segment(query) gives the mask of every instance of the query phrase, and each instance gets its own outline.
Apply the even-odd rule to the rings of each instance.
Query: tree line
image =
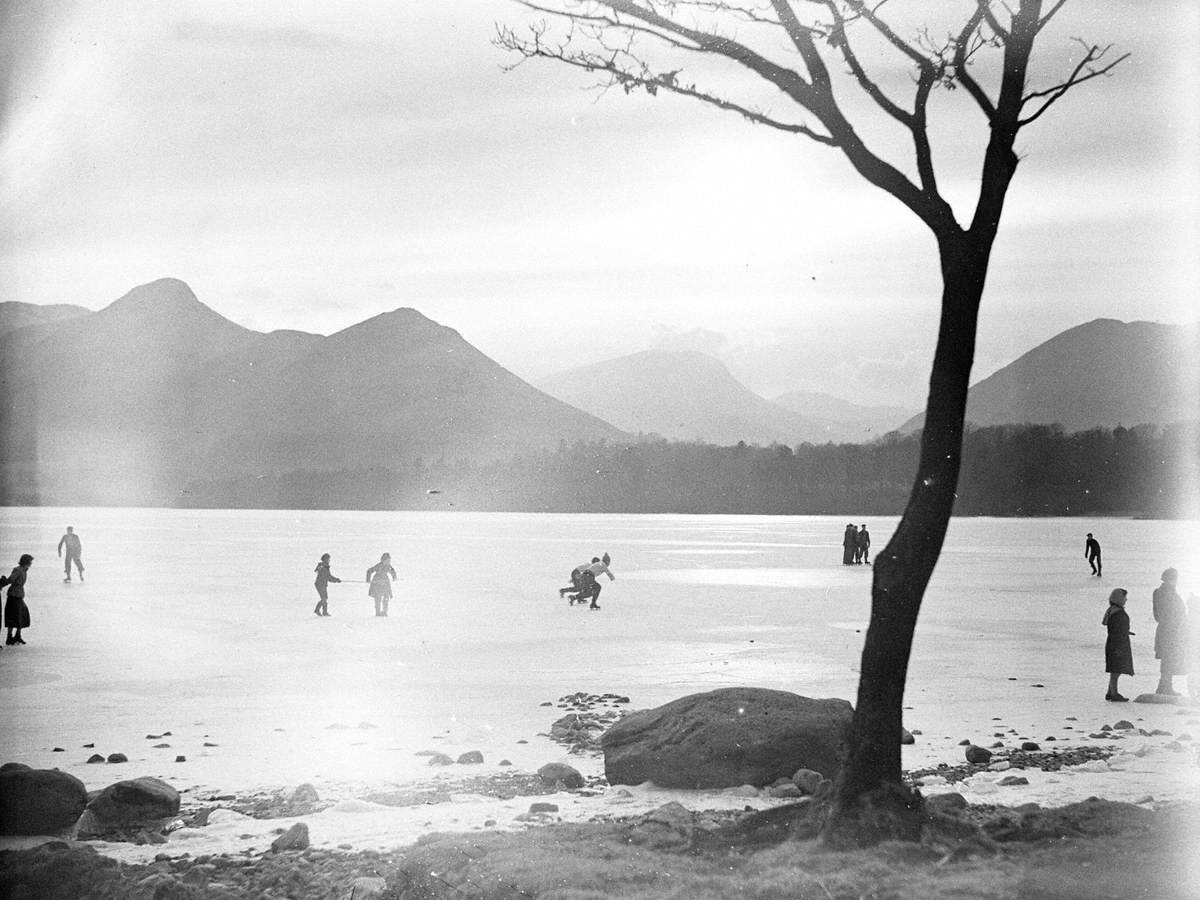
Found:
[[[245,478],[192,482],[180,496],[178,505],[193,507],[416,509],[583,513],[778,514],[899,515],[906,505],[918,459],[920,435],[891,434],[871,444],[728,446],[658,440],[625,443],[581,442],[496,462],[414,461],[393,467],[330,471],[301,471]],[[1023,425],[968,429],[954,512],[958,515],[1019,516],[1143,515],[1157,517],[1185,516],[1196,509],[1200,430],[1196,425],[1100,429],[1069,433],[1057,426]]]

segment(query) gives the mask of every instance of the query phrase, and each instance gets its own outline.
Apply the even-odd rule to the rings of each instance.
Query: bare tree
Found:
[[[922,799],[902,785],[900,757],[903,695],[912,643],[922,598],[943,544],[957,488],[969,378],[974,356],[979,306],[1006,195],[1019,161],[1013,145],[1019,131],[1040,117],[1072,88],[1108,72],[1125,58],[1106,59],[1109,48],[1082,43],[1072,71],[1048,87],[1030,87],[1028,73],[1035,40],[1067,0],[965,0],[965,22],[939,40],[925,28],[906,39],[880,12],[886,0],[583,0],[516,1],[545,16],[520,32],[502,25],[495,43],[525,59],[543,58],[600,75],[601,86],[681,95],[740,115],[752,122],[803,137],[841,152],[862,178],[901,201],[932,232],[938,248],[942,279],[940,324],[930,380],[918,470],[902,520],[874,565],[871,616],[862,656],[858,696],[845,760],[824,825],[825,839],[841,844],[920,836]],[[961,225],[938,185],[927,119],[930,94],[936,89],[964,89],[989,129],[971,221]],[[769,85],[783,96],[789,116],[734,98],[729,89],[711,90],[685,79],[683,68],[666,69],[666,61],[696,55],[729,63],[749,82]],[[835,93],[835,77],[863,91],[868,109],[897,122],[906,137],[905,163],[894,166],[861,137]],[[864,46],[881,46],[912,67],[911,93],[906,102],[894,98],[897,90],[866,71]],[[975,76],[986,58],[994,62],[991,74]]]

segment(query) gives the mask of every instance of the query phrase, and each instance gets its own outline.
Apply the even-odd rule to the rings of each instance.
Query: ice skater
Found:
[[[1102,571],[1101,548],[1099,542],[1094,538],[1092,533],[1087,533],[1085,543],[1085,557],[1088,561],[1094,576],[1102,576]]]
[[[1156,691],[1158,695],[1179,696],[1173,685],[1173,676],[1187,674],[1188,669],[1187,652],[1187,612],[1183,602],[1176,590],[1178,574],[1174,568],[1168,568],[1161,575],[1162,584],[1153,592],[1153,614],[1157,624],[1155,639],[1155,657],[1161,661],[1159,682]]]
[[[1118,680],[1121,675],[1134,675],[1130,636],[1134,633],[1129,630],[1131,620],[1124,608],[1127,600],[1127,590],[1118,587],[1110,593],[1108,607],[1100,623],[1107,628],[1105,651],[1106,671],[1109,675],[1109,682],[1105,700],[1116,702],[1126,702],[1128,698],[1120,694],[1118,688]]]
[[[75,534],[72,526],[66,526],[66,532],[60,539],[58,546],[58,555],[62,558],[64,545],[66,549],[64,583],[72,582],[71,571],[72,562],[75,562],[80,582],[84,580],[83,576],[84,568],[81,558],[81,542],[79,537]]]
[[[615,581],[615,574],[608,568],[611,561],[610,555],[606,552],[601,558],[592,558],[592,562],[576,568],[572,573],[573,585],[578,585],[569,602],[572,606],[577,602],[581,604],[590,599],[590,609],[600,609],[597,601],[602,588],[598,580],[599,575],[606,574],[611,581]],[[560,596],[565,592],[560,590]]]
[[[389,602],[392,597],[391,581],[397,577],[395,569],[392,567],[390,553],[383,553],[379,562],[367,570],[365,578],[369,584],[368,595],[374,600],[376,616],[388,617]]]
[[[869,560],[870,536],[865,522],[859,529],[856,536],[855,564],[869,564]]]
[[[28,607],[25,601],[25,585],[29,569],[35,557],[29,554],[23,554],[19,559],[18,564],[8,576],[0,576],[0,587],[8,586],[7,598],[4,607],[4,624],[7,629],[6,645],[22,645],[26,643],[22,637],[22,629],[30,627],[30,617]]]
[[[323,553],[315,569],[316,576],[314,584],[319,597],[319,600],[314,610],[315,614],[320,617],[329,617],[327,601],[327,586],[330,582],[339,584],[342,580],[333,575],[330,568],[330,553]]]

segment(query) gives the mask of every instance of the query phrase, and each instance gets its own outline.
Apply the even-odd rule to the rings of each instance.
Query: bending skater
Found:
[[[1155,636],[1155,657],[1161,661],[1159,684],[1155,692],[1160,695],[1179,696],[1173,685],[1174,676],[1187,673],[1187,613],[1183,603],[1175,588],[1178,578],[1177,570],[1168,567],[1161,575],[1162,583],[1153,593],[1153,615],[1158,624]]]
[[[570,586],[559,589],[560,598],[570,593],[569,605],[573,605],[578,598],[580,593],[584,590],[585,573],[590,565],[597,563],[601,561],[599,557],[593,557],[590,562],[585,562],[573,568],[569,576]]]
[[[29,569],[34,559],[31,554],[23,554],[9,576],[0,576],[0,587],[8,585],[7,597],[4,607],[4,624],[7,629],[6,645],[22,645],[26,643],[22,637],[22,629],[30,627],[30,617],[28,607],[25,601],[25,585]]]
[[[597,601],[601,591],[601,586],[598,580],[599,574],[607,574],[611,582],[615,580],[615,576],[608,567],[612,557],[606,552],[600,560],[594,559],[592,563],[587,566],[581,574],[581,590],[575,595],[574,600],[581,603],[589,597],[591,601],[589,609],[600,609]]]
[[[1118,680],[1121,675],[1134,675],[1130,637],[1133,633],[1129,630],[1130,622],[1128,614],[1124,609],[1127,599],[1126,589],[1117,588],[1112,591],[1109,597],[1109,605],[1101,622],[1107,629],[1105,652],[1106,670],[1109,674],[1108,690],[1105,696],[1106,701],[1125,702],[1128,698],[1120,694],[1118,688]]]
[[[1092,533],[1087,533],[1085,544],[1085,557],[1091,566],[1092,574],[1096,576],[1102,576],[1101,548],[1099,542],[1094,538]]]
[[[314,584],[319,597],[320,598],[313,612],[318,616],[329,616],[327,601],[327,585],[331,582],[340,584],[341,580],[332,574],[330,568],[330,553],[323,553],[315,569],[316,577]]]
[[[79,579],[82,583],[84,569],[81,559],[81,542],[79,537],[75,534],[72,526],[67,526],[66,532],[60,539],[58,546],[58,555],[62,558],[64,546],[66,550],[64,582],[71,583],[71,566],[73,561],[77,568]]]
[[[367,570],[366,579],[369,583],[368,595],[374,600],[376,616],[387,617],[389,601],[392,597],[391,581],[396,578],[396,572],[390,562],[390,553],[384,553],[378,563]]]

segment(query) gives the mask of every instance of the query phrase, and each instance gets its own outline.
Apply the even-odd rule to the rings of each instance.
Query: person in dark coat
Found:
[[[1117,588],[1112,591],[1109,597],[1109,605],[1101,622],[1107,629],[1107,637],[1105,647],[1106,672],[1109,673],[1109,685],[1105,697],[1107,701],[1126,702],[1128,698],[1120,694],[1118,688],[1118,680],[1121,675],[1134,675],[1130,637],[1133,633],[1129,630],[1130,622],[1128,614],[1124,609],[1127,599],[1126,589]]]
[[[1153,615],[1158,624],[1155,637],[1155,657],[1161,661],[1160,678],[1155,693],[1170,696],[1179,696],[1173,685],[1173,676],[1186,674],[1188,670],[1187,651],[1187,612],[1183,602],[1176,590],[1178,574],[1174,568],[1168,568],[1162,574],[1162,583],[1153,593]]]
[[[1098,541],[1094,538],[1092,533],[1087,533],[1085,543],[1085,557],[1091,566],[1092,574],[1096,576],[1102,576],[1102,571],[1101,548]]]
[[[369,584],[368,594],[374,600],[376,616],[387,617],[389,601],[392,597],[391,581],[396,578],[396,572],[390,562],[390,553],[384,553],[378,563],[367,570],[366,575],[366,580]]]
[[[852,524],[848,524],[844,533],[843,544],[843,565],[852,565],[857,547],[857,528]]]
[[[856,544],[855,563],[869,564],[870,535],[865,522],[859,529],[856,536]]]
[[[25,585],[29,569],[34,559],[31,554],[24,554],[19,558],[19,562],[9,576],[0,576],[0,587],[8,586],[7,598],[4,607],[4,624],[7,629],[6,645],[24,645],[22,629],[30,627],[30,615],[25,599]]]
[[[338,583],[342,581],[332,574],[330,568],[330,554],[326,553],[321,556],[315,570],[316,576],[314,584],[319,597],[320,598],[313,612],[318,616],[329,616],[327,601],[327,583]]]

